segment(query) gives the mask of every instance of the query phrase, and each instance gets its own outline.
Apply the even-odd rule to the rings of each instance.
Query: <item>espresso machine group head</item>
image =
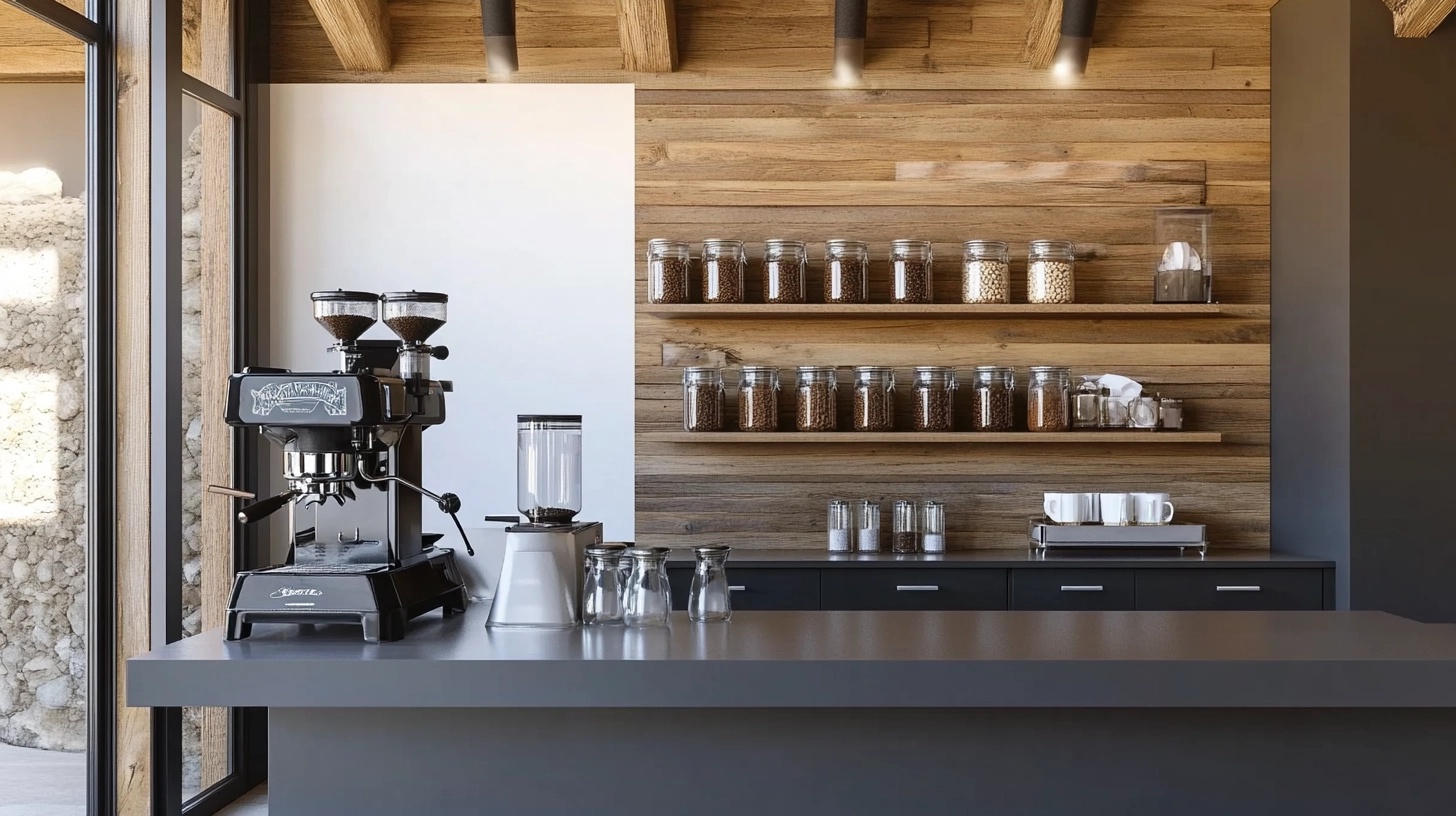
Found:
[[[283,492],[240,509],[239,522],[252,524],[286,507],[289,519],[289,555],[286,564],[238,574],[229,608],[227,638],[246,638],[255,622],[362,623],[366,641],[402,638],[407,620],[438,607],[448,613],[465,610],[466,594],[453,550],[433,546],[442,534],[422,532],[422,498],[428,498],[454,521],[468,550],[470,546],[458,521],[459,499],[452,493],[436,494],[421,486],[423,430],[446,421],[445,396],[453,384],[430,379],[430,360],[447,358],[448,349],[425,342],[446,322],[447,295],[421,292],[374,293],[338,290],[312,293],[315,320],[332,335],[339,368],[329,372],[296,372],[283,369],[250,368],[229,378],[225,419],[230,425],[256,429],[282,449]],[[398,341],[360,340],[381,314]]]

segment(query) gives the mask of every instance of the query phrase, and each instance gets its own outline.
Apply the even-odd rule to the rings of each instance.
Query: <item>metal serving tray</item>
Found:
[[[1107,526],[1098,524],[1076,525],[1059,525],[1043,517],[1030,519],[1029,528],[1030,548],[1042,551],[1058,548],[1159,549],[1196,550],[1201,555],[1206,555],[1208,545],[1205,524],[1183,524],[1128,526]]]

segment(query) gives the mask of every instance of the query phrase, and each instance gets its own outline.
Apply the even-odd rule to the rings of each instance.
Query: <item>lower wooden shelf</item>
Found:
[[[770,433],[658,431],[637,433],[637,439],[642,442],[713,444],[772,444],[795,443],[830,444],[1157,444],[1221,443],[1222,433],[1203,431],[1093,431],[1050,433],[1012,432],[774,432]]]

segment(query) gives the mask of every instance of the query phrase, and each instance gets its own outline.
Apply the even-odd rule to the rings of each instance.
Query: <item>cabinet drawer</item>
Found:
[[[954,569],[874,568],[824,569],[821,578],[822,608],[826,610],[987,610],[1007,608],[1007,575],[1005,570],[974,568]]]
[[[1135,602],[1133,570],[1124,569],[1015,569],[1011,571],[1011,608],[1018,610],[1132,610]]]
[[[1136,608],[1141,610],[1323,610],[1323,573],[1317,569],[1231,569],[1185,568],[1181,569],[1141,569],[1136,571]]]
[[[819,571],[815,569],[795,569],[733,568],[730,561],[727,573],[732,592],[731,597],[734,609],[783,611],[788,610],[818,610],[820,604]],[[668,568],[674,609],[686,610],[693,573],[692,567]]]

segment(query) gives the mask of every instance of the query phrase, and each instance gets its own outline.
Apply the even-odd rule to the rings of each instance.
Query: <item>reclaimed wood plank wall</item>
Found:
[[[1155,207],[1204,202],[1216,208],[1216,298],[1240,307],[1223,316],[1180,319],[899,319],[849,320],[664,320],[637,314],[637,539],[648,544],[726,543],[749,548],[822,547],[826,501],[834,497],[923,498],[947,502],[951,548],[1020,547],[1043,490],[1166,489],[1175,494],[1180,519],[1207,522],[1218,548],[1266,549],[1269,544],[1269,9],[1273,0],[1126,0],[1102,4],[1089,73],[1072,89],[1019,62],[1027,27],[1022,0],[879,0],[871,7],[865,83],[852,91],[831,85],[832,1],[781,4],[766,0],[677,0],[680,71],[660,74],[623,73],[613,4],[597,0],[519,0],[520,73],[513,81],[637,82],[638,249],[650,238],[739,237],[754,259],[769,236],[806,239],[816,262],[827,237],[855,237],[872,242],[874,295],[884,300],[887,242],[901,236],[935,241],[937,300],[953,301],[958,293],[959,241],[979,237],[1013,242],[1013,274],[1024,270],[1024,243],[1035,236],[1074,239],[1087,251],[1076,272],[1079,301],[1144,303],[1150,298]],[[775,365],[1063,364],[1080,373],[1122,372],[1187,403],[1189,428],[1224,432],[1217,445],[718,445],[651,442],[642,433],[680,428],[680,368],[686,364]],[[485,81],[483,50],[475,0],[423,0],[390,3],[396,62],[389,73],[344,72],[305,0],[277,0],[275,4],[274,81]],[[820,268],[811,263],[810,293],[818,291]],[[750,300],[760,291],[751,263]],[[646,271],[639,257],[639,301]]]

